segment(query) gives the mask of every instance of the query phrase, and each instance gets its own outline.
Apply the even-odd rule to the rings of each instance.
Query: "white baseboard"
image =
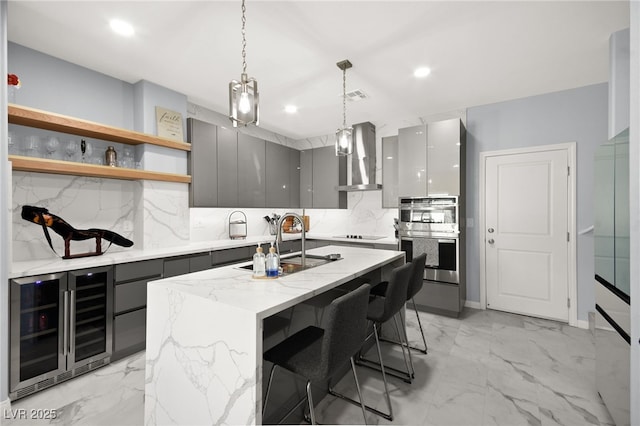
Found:
[[[475,309],[485,309],[481,306],[480,302],[466,300],[465,303],[465,307],[467,307]]]
[[[577,320],[576,327],[583,329],[589,329],[589,321],[587,320]]]
[[[0,401],[0,411],[5,414],[5,410],[9,411],[11,407],[11,403],[10,399],[5,399],[7,400]]]

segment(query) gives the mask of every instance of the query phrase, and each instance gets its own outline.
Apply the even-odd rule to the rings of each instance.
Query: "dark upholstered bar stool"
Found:
[[[266,409],[276,365],[307,379],[306,392],[306,398],[302,398],[285,416],[282,420],[287,417],[301,405],[307,399],[312,424],[316,424],[311,388],[311,383],[329,378],[338,371],[341,366],[350,361],[359,397],[363,415],[366,423],[365,409],[355,368],[354,356],[360,349],[366,335],[367,315],[370,285],[364,284],[356,289],[332,301],[327,308],[322,324],[323,328],[310,326],[296,333],[264,353],[264,359],[273,363],[268,383],[263,406],[263,415]]]
[[[428,347],[414,297],[423,287],[424,271],[427,255],[424,253],[412,259],[413,270],[408,289],[406,302],[411,301],[417,318],[418,323],[424,346],[424,349],[412,346],[409,347],[422,353],[427,354]],[[387,282],[382,282],[374,286],[371,290],[371,295],[383,296],[386,292]],[[391,342],[394,343],[399,344],[399,342]],[[390,340],[382,339],[388,341]]]
[[[393,415],[391,402],[386,379],[385,367],[382,358],[379,340],[378,326],[394,317],[399,339],[404,340],[398,326],[397,315],[405,304],[408,285],[412,270],[412,264],[408,263],[392,270],[385,297],[377,297],[370,301],[367,315],[367,319],[373,322],[373,332],[367,338],[375,337],[379,363],[376,363],[377,368],[382,374],[388,410],[388,414],[365,405],[366,409],[388,420],[393,421]],[[330,388],[329,391],[332,395],[345,399],[355,404],[359,403],[358,402],[336,392]],[[407,369],[407,374],[409,375],[409,366],[405,356],[405,362]],[[360,358],[360,360],[367,362],[367,360]],[[402,348],[404,356],[404,345]]]

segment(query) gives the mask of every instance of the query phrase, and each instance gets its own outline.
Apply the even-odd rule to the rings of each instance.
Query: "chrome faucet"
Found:
[[[293,217],[298,220],[301,225],[302,229],[301,250],[301,265],[304,269],[306,265],[305,242],[305,229],[304,222],[301,216],[296,213],[290,212],[282,215],[278,221],[277,227],[276,246],[279,258],[280,258],[279,245],[282,241],[282,225],[287,217]]]

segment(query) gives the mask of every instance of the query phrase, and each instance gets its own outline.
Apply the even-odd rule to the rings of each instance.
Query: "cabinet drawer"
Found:
[[[210,253],[206,252],[208,253],[194,255],[189,258],[189,272],[195,272],[203,270],[210,269],[212,265],[212,261]]]
[[[146,308],[116,316],[114,323],[114,352],[126,351],[132,349],[141,350],[145,348],[146,330]]]
[[[137,308],[146,307],[147,280],[141,280],[117,285],[115,287],[115,295],[114,312],[117,314],[121,312]]]
[[[189,274],[189,257],[178,257],[176,258],[165,259],[164,264],[164,271],[163,278],[166,278],[180,275]]]
[[[246,261],[250,260],[251,256],[250,251],[253,247],[237,247],[239,248],[234,248],[216,251],[212,252],[212,265],[219,265],[238,262],[242,261]]]
[[[459,286],[455,284],[439,283],[425,280],[423,287],[415,296],[415,300],[416,304],[447,311],[458,312],[460,311],[460,291]]]
[[[115,278],[116,282],[132,280],[145,277],[160,276],[162,275],[163,267],[163,259],[153,259],[144,261],[121,264],[116,265],[115,270]]]

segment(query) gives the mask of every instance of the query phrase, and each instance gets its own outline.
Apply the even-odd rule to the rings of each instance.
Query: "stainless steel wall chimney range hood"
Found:
[[[353,152],[351,155],[351,167],[348,168],[347,185],[338,186],[338,191],[357,191],[378,190],[382,189],[382,184],[375,184],[376,176],[376,139],[375,126],[369,122],[362,123],[353,125]]]

